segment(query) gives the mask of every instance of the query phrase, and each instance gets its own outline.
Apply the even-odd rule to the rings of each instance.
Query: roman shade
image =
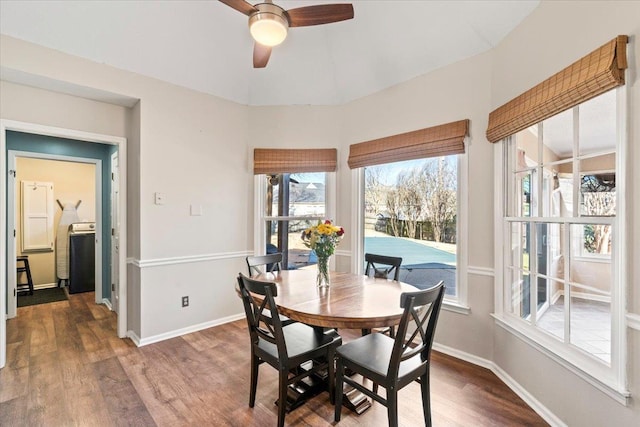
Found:
[[[348,164],[350,169],[407,160],[465,153],[464,138],[468,133],[469,119],[458,121],[414,131],[350,145]]]
[[[626,48],[628,37],[624,35],[620,35],[546,80],[513,99],[490,113],[488,128],[486,134],[489,141],[494,143],[504,138],[597,96],[611,89],[624,84],[624,71],[627,67]]]
[[[337,163],[337,151],[335,148],[327,149],[266,149],[256,148],[254,151],[254,174],[268,174],[291,173],[316,172],[335,172]]]

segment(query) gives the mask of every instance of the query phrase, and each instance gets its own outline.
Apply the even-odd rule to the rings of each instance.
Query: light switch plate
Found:
[[[191,204],[190,207],[190,215],[193,216],[202,216],[203,214],[203,209],[201,205],[197,205]]]
[[[154,194],[154,203],[157,205],[164,205],[165,203],[165,197],[164,193],[156,192]]]

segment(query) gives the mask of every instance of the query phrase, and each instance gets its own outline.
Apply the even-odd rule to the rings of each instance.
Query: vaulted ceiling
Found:
[[[355,19],[321,26],[292,28],[283,44],[274,48],[268,66],[262,70],[252,68],[253,43],[248,30],[247,17],[217,1],[24,1],[2,0],[0,4],[0,33],[112,66],[248,105],[333,105],[348,102],[491,49],[537,7],[539,1],[416,1],[353,1]],[[285,9],[337,1],[275,1]]]

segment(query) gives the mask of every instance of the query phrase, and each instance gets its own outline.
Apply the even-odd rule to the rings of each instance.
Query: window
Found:
[[[335,173],[337,161],[337,149],[287,149],[255,148],[253,161],[255,193],[255,226],[254,230],[255,254],[282,252],[283,256],[282,266],[286,269],[293,269],[316,262],[315,254],[302,244],[301,232],[309,226],[325,218],[333,219],[335,202]]]
[[[359,190],[356,202],[361,215],[356,221],[361,225],[352,266],[353,270],[360,271],[364,268],[363,258],[365,252],[403,257],[400,280],[424,288],[434,285],[443,280],[446,287],[446,308],[462,313],[469,313],[466,304],[466,286],[456,278],[466,273],[465,250],[459,243],[459,227],[466,222],[465,186],[461,185],[466,179],[466,139],[469,127],[469,119],[457,121],[350,145],[348,167],[363,169],[357,173],[357,183],[353,186]]]
[[[621,296],[624,288],[616,260],[621,252],[622,234],[617,206],[624,196],[616,186],[616,181],[625,174],[619,161],[618,90],[612,90],[519,132],[504,141],[504,197],[503,234],[504,238],[503,307],[504,319],[522,332],[598,379],[614,378],[623,358],[618,330],[623,327],[618,320],[624,308]]]
[[[311,172],[309,173],[287,173],[264,175],[258,175],[256,179],[262,190],[260,194],[264,195],[262,202],[264,210],[260,220],[264,234],[263,240],[265,253],[283,252],[283,257],[282,265],[284,269],[293,269],[318,262],[312,251],[304,246],[300,237],[303,230],[316,223],[327,218],[327,172]]]
[[[458,155],[449,155],[364,167],[364,252],[403,257],[400,277],[401,281],[423,288],[432,286],[442,280],[446,287],[446,297],[456,300],[459,296],[456,277],[457,268],[458,174]]]

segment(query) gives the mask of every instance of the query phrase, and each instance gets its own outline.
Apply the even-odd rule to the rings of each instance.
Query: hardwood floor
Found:
[[[139,348],[129,340],[116,338],[116,316],[103,306],[95,305],[93,293],[71,295],[68,301],[18,308],[18,317],[8,321],[8,343],[7,366],[0,371],[0,426],[270,426],[276,424],[277,377],[275,369],[261,365],[255,408],[248,408],[249,380],[249,341],[245,320],[238,321]],[[434,352],[431,385],[433,419],[434,426],[539,426],[547,424],[489,370]],[[333,426],[333,409],[327,393],[323,393],[287,415],[285,424],[299,426]],[[400,424],[407,426],[423,425],[419,385],[414,382],[400,392]],[[386,426],[386,408],[376,403],[360,417],[344,409],[340,426]],[[342,331],[345,340],[358,336],[360,331]]]

